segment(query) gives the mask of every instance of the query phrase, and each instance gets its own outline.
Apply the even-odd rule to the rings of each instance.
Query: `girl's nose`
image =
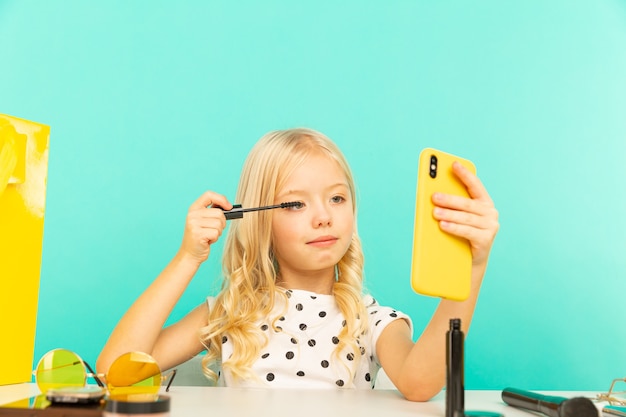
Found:
[[[316,205],[315,212],[313,219],[314,225],[316,227],[327,227],[332,225],[332,217],[329,209],[325,204]]]

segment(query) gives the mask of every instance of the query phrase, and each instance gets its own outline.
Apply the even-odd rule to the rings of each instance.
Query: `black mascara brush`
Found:
[[[230,210],[224,211],[225,216],[227,220],[243,218],[243,213],[248,212],[281,208],[297,207],[301,207],[303,203],[294,201],[295,202],[287,202],[276,205],[265,206],[252,208],[242,208],[240,204],[233,205],[233,208]]]

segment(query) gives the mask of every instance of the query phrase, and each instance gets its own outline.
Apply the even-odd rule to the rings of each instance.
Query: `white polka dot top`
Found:
[[[258,360],[251,367],[256,376],[255,380],[235,381],[227,370],[220,373],[218,385],[224,386],[283,388],[303,387],[310,388],[373,388],[380,365],[375,349],[378,338],[385,327],[394,320],[405,319],[412,329],[412,322],[407,315],[388,307],[382,307],[369,295],[364,296],[364,301],[367,306],[369,329],[366,335],[362,336],[358,345],[363,356],[354,378],[350,381],[349,372],[339,359],[347,364],[355,359],[353,354],[347,350],[338,357],[334,354],[344,319],[337,306],[333,295],[324,295],[302,290],[288,290],[288,307],[285,314],[277,321],[276,326],[280,328],[275,331],[268,322],[258,324],[268,337],[268,344],[264,347]],[[222,360],[227,359],[232,353],[233,347],[226,334],[222,339]],[[272,317],[280,314],[283,310],[281,298],[277,298]],[[209,309],[214,302],[214,297],[207,297]]]

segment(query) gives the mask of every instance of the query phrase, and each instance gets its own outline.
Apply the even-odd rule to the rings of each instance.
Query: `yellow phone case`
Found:
[[[420,294],[460,301],[467,299],[470,293],[472,257],[469,242],[465,239],[454,236],[441,230],[438,222],[433,216],[434,205],[432,201],[433,193],[438,192],[469,197],[467,189],[452,171],[452,162],[457,161],[475,173],[476,169],[471,161],[431,148],[426,148],[420,154],[418,170],[412,257],[411,284],[414,291]]]

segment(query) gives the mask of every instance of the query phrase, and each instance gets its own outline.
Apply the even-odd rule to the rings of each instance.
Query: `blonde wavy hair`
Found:
[[[210,369],[210,364],[221,361],[222,339],[226,334],[233,345],[233,355],[221,364],[222,369],[228,369],[235,379],[243,380],[253,377],[251,366],[256,361],[267,342],[258,322],[269,322],[275,329],[278,317],[270,317],[277,296],[283,298],[285,307],[288,301],[285,292],[276,283],[279,272],[272,248],[272,210],[265,210],[230,223],[224,247],[223,266],[224,282],[209,313],[208,325],[201,330],[201,338],[207,350],[203,363],[204,372],[212,381],[217,379],[216,373]],[[356,227],[356,197],[354,180],[347,161],[335,143],[320,132],[304,128],[297,128],[270,132],[262,137],[252,149],[244,164],[235,201],[245,207],[253,207],[275,204],[275,196],[281,189],[292,172],[312,154],[321,153],[336,161],[344,172],[349,185],[355,217],[354,233],[349,248],[336,267],[336,279],[332,289],[333,294],[346,322],[339,336],[340,341],[335,350],[337,360],[342,349],[353,350],[355,359],[349,366],[342,361],[349,371],[352,378],[362,356],[358,338],[367,332],[367,315],[363,300],[363,254]]]

